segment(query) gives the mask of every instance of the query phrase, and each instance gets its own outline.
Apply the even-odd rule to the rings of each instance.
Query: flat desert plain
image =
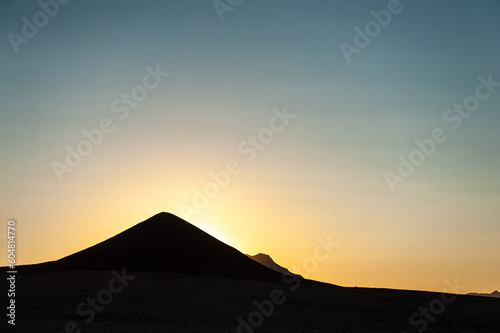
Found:
[[[459,295],[442,309],[438,307],[443,295],[439,293],[382,289],[348,288],[306,280],[299,284],[290,281],[286,283],[220,279],[169,273],[125,272],[130,279],[121,284],[110,271],[72,271],[18,275],[16,290],[16,324],[12,331],[25,332],[199,332],[326,332],[330,333],[375,332],[426,332],[445,333],[485,332],[500,333],[500,299]],[[431,303],[440,314],[434,316],[429,309],[429,321],[420,315],[413,318],[418,325],[410,325],[409,317],[420,308],[429,308]],[[105,304],[95,303],[97,311],[92,309],[88,299],[95,299],[99,296]],[[238,316],[248,324],[249,320],[256,327],[240,325]],[[279,304],[269,305],[273,297]],[[255,303],[261,304],[264,310],[259,310]],[[109,292],[111,279],[114,292]],[[445,299],[452,299],[452,295],[445,295]]]

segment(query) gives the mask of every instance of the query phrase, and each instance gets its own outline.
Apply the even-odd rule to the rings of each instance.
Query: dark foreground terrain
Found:
[[[420,315],[414,318],[419,324],[409,325],[409,317],[421,307],[428,308],[431,303],[440,311],[436,299],[441,299],[440,293],[378,289],[348,288],[310,282],[293,283],[263,282],[217,279],[169,273],[125,272],[136,277],[121,282],[109,271],[74,271],[18,275],[16,283],[16,325],[7,327],[9,332],[222,332],[251,332],[250,328],[238,328],[238,316],[247,321],[252,312],[258,311],[254,301],[264,304],[265,315],[254,313],[250,317],[256,327],[253,332],[409,332],[417,332],[428,322],[427,332],[500,332],[500,299],[469,296],[457,296],[453,302],[446,304],[441,314],[434,316],[430,314],[432,320],[425,320]],[[102,306],[97,300],[93,310],[90,302],[97,297],[105,304]],[[270,308],[268,302],[261,302],[272,299],[279,303]]]

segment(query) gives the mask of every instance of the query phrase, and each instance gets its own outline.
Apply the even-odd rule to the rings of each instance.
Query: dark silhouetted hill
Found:
[[[262,281],[281,281],[281,274],[261,265],[232,247],[220,241],[198,228],[178,217],[169,213],[160,213],[111,238],[86,249],[53,262],[27,266],[24,270],[30,273],[69,271],[110,270],[125,267],[127,271],[168,272],[179,273],[210,277]]]

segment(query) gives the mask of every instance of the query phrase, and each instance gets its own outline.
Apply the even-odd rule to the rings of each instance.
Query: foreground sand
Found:
[[[263,324],[253,332],[415,332],[422,326],[411,326],[408,322],[409,316],[421,306],[428,306],[432,300],[440,297],[439,293],[356,288],[345,288],[323,284],[303,284],[295,291],[290,290],[291,285],[277,283],[214,279],[167,273],[129,272],[136,277],[121,292],[114,294],[111,302],[88,323],[83,322],[90,316],[82,317],[76,313],[76,308],[89,297],[95,297],[102,288],[107,289],[110,279],[114,276],[109,272],[63,272],[18,276],[17,291],[17,314],[15,332],[65,332],[65,325],[70,321],[76,321],[78,328],[74,328],[73,332],[125,332],[237,332],[237,317],[247,318],[256,308],[252,301],[262,301],[270,298],[270,293],[276,289],[281,290],[286,298],[283,304],[277,305],[269,317],[263,317]],[[429,326],[425,332],[500,332],[500,299],[465,296],[458,296]]]

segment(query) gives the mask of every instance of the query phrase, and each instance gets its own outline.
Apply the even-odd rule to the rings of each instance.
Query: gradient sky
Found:
[[[306,277],[346,286],[380,287],[442,291],[455,278],[471,292],[490,292],[500,288],[500,152],[499,148],[500,86],[455,131],[442,114],[474,93],[480,76],[500,82],[500,4],[496,1],[401,1],[399,14],[347,63],[339,45],[343,42],[354,45],[355,28],[374,20],[369,11],[387,9],[389,1],[348,1],[244,0],[220,19],[211,1],[70,1],[15,52],[8,38],[9,32],[22,36],[23,16],[31,22],[41,8],[36,1],[10,1],[0,3],[0,120],[0,201],[0,220],[4,228],[11,217],[18,221],[18,265],[58,259],[108,238],[161,211],[173,212],[247,254],[268,253],[282,266],[300,268],[304,259],[313,256],[319,237],[330,237],[341,246],[311,272],[301,271]],[[447,137],[413,174],[391,191],[383,174],[389,171],[397,174],[400,154],[407,158],[417,147],[414,140],[429,138],[434,128],[441,128]],[[111,120],[114,128],[71,173],[65,173],[60,182],[53,169],[53,161],[65,163],[67,145],[74,148],[85,138],[81,130],[94,130],[105,117]],[[182,205],[193,206],[196,190],[202,190],[212,180],[208,173],[222,171],[231,160],[237,160],[242,171],[196,215],[183,216]],[[111,108],[113,102],[142,84],[148,68],[158,67],[169,74],[123,121]],[[269,125],[276,111],[285,109],[296,117],[250,161],[237,148]],[[0,252],[6,258],[5,237]]]

